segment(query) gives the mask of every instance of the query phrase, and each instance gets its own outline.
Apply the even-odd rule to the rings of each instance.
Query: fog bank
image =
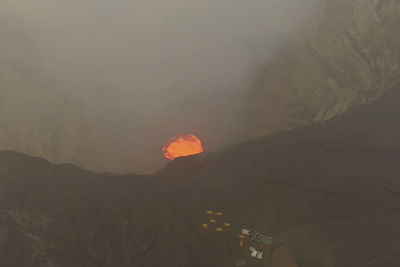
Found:
[[[307,27],[323,0],[296,1],[292,0],[225,0],[215,1],[167,0],[159,1],[151,0],[117,1],[72,0],[68,1],[54,0],[21,1],[3,0],[0,4],[0,33],[3,45],[0,54],[0,64],[18,74],[20,79],[36,86],[24,89],[18,86],[18,90],[31,90],[26,95],[35,95],[32,90],[37,90],[37,95],[47,98],[43,103],[52,102],[46,90],[50,90],[55,94],[64,96],[80,106],[77,119],[85,122],[85,130],[78,130],[77,135],[85,135],[85,145],[74,154],[85,167],[110,171],[123,171],[150,172],[163,165],[160,149],[163,143],[176,134],[185,133],[197,134],[210,148],[218,147],[241,139],[243,128],[241,101],[244,93],[254,80],[260,66],[266,65],[283,48]],[[54,105],[49,105],[48,112],[54,112]],[[70,156],[67,160],[75,160]]]

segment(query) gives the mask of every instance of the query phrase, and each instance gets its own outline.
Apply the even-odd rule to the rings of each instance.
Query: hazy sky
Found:
[[[226,144],[240,136],[241,114],[241,97],[262,65],[266,65],[278,51],[303,30],[319,6],[320,0],[157,0],[106,1],[102,0],[1,0],[0,5],[0,33],[3,45],[0,54],[0,63],[11,67],[26,79],[36,83],[40,86],[53,88],[82,103],[86,116],[95,122],[112,128],[116,133],[123,132],[121,142],[129,143],[129,149],[133,151],[151,150],[148,156],[132,152],[133,165],[138,166],[137,170],[148,169],[149,162],[159,161],[152,156],[163,142],[173,135],[181,133],[192,133],[200,135],[212,147]]]

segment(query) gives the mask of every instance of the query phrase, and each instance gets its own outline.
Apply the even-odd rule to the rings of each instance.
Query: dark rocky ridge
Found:
[[[400,265],[400,233],[398,227],[400,220],[400,139],[399,107],[400,88],[396,87],[378,100],[351,110],[332,120],[309,127],[289,131],[201,155],[177,159],[153,176],[97,174],[69,165],[53,165],[44,160],[8,151],[0,152],[0,258],[5,266],[234,266],[232,261],[248,257],[248,251],[239,247],[236,236],[242,225],[270,233],[276,241],[283,240],[285,245],[273,251],[267,250],[264,262],[249,262],[248,266],[365,267],[396,267]],[[225,217],[232,225],[230,229],[219,233],[212,228],[205,230],[200,225],[206,221],[204,212],[210,209],[223,211]]]

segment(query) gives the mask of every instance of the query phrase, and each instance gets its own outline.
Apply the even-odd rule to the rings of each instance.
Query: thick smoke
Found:
[[[160,149],[164,141],[179,133],[193,133],[203,139],[208,147],[218,147],[240,139],[242,130],[241,99],[243,93],[253,80],[259,66],[267,64],[277,52],[303,31],[323,0],[201,0],[136,0],[132,1],[78,0],[18,0],[2,0],[0,4],[0,33],[3,45],[0,54],[0,64],[15,72],[27,83],[34,84],[40,95],[45,87],[80,104],[79,114],[86,122],[86,142],[90,142],[80,160],[85,167],[114,171],[152,171],[162,164]],[[99,158],[96,164],[84,159],[92,157],[90,153]]]

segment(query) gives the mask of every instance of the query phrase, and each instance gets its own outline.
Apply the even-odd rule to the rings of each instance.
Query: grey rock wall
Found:
[[[394,0],[327,0],[324,9],[310,24],[306,33],[302,35],[292,44],[281,52],[280,56],[273,62],[266,67],[257,87],[250,92],[248,112],[255,122],[252,126],[253,134],[257,131],[262,134],[288,127],[326,120],[345,111],[350,107],[371,101],[380,95],[384,90],[393,86],[400,81],[400,1]]]

